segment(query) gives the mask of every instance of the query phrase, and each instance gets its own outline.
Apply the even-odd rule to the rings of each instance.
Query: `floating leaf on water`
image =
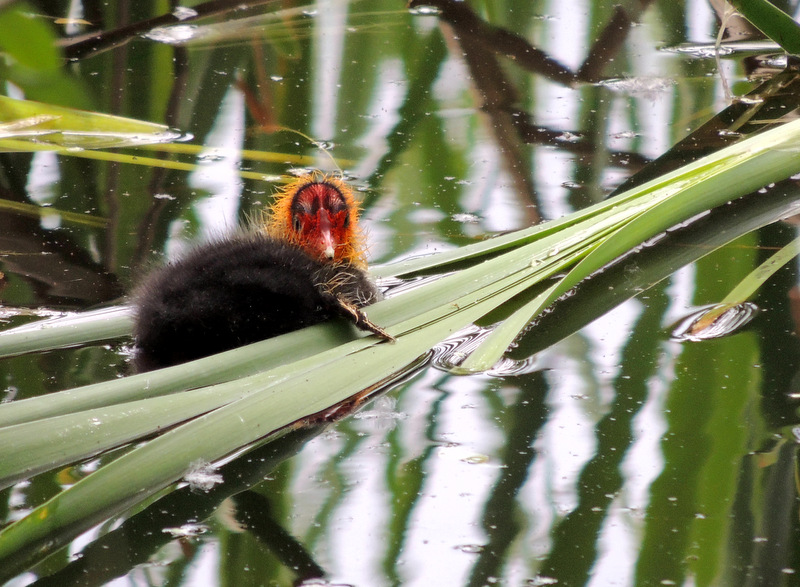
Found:
[[[748,302],[736,304],[719,304],[706,307],[689,315],[680,321],[672,331],[672,339],[679,342],[707,340],[724,337],[735,333],[754,318],[760,309],[755,304]]]

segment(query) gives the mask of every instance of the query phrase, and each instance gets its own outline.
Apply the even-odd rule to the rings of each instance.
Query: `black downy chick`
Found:
[[[276,205],[265,230],[237,236],[200,246],[181,259],[153,271],[133,294],[135,313],[135,368],[140,372],[168,366],[207,356],[318,323],[342,315],[360,328],[374,333],[387,340],[394,340],[391,336],[368,319],[359,308],[381,299],[380,294],[366,272],[360,233],[357,228],[357,212],[348,189],[338,180],[313,175],[302,178],[287,188],[279,198],[290,198],[289,204],[283,204],[290,218],[277,218]],[[347,213],[337,218],[327,210],[340,211],[343,204]],[[316,234],[321,225],[324,235]]]

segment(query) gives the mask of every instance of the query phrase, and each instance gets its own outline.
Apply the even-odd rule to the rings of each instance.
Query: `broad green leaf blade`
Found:
[[[328,352],[329,360],[317,355],[304,360],[306,369],[291,364],[284,367],[288,378],[275,385],[275,380],[281,368],[253,376],[249,382],[260,387],[250,395],[169,432],[110,464],[52,500],[38,511],[0,533],[0,560],[7,555],[15,560],[31,546],[30,556],[41,547],[38,540],[56,528],[70,536],[98,520],[121,511],[137,498],[141,499],[174,481],[186,472],[187,465],[200,459],[215,460],[293,421],[324,409],[350,396],[353,392],[385,381],[435,344],[531,285],[525,277],[537,272],[510,271],[501,258],[489,263],[499,274],[506,273],[504,279],[482,279],[479,288],[453,303],[437,306],[398,325],[406,333],[394,344],[375,344],[374,338],[364,337]],[[156,459],[160,463],[141,474],[141,465],[131,455],[148,460]],[[77,498],[85,507],[75,511],[70,501],[74,490],[84,496]],[[253,428],[245,425],[255,411],[264,414]],[[523,250],[509,253],[529,261],[530,254]],[[197,431],[194,426],[212,426],[216,432]],[[180,451],[174,446],[161,446],[167,442],[175,442],[184,448]],[[198,436],[215,439],[197,443]],[[137,483],[131,484],[131,475],[139,475]],[[240,391],[241,381],[231,383]],[[321,396],[318,391],[321,387],[327,391]],[[150,483],[146,489],[140,485],[145,482]],[[99,500],[96,491],[106,497]],[[448,276],[453,279],[462,277],[458,275]]]
[[[311,371],[299,373],[271,391],[259,391],[166,433],[113,461],[44,504],[0,533],[0,560],[4,572],[11,573],[24,568],[32,559],[42,557],[62,546],[66,541],[100,521],[151,495],[185,475],[198,461],[212,462],[301,418],[320,412],[350,397],[355,389],[367,389],[386,381],[394,374],[400,372],[434,344],[475,320],[494,305],[491,299],[458,310],[427,328],[417,330],[402,337],[394,344],[375,344],[341,358],[334,364],[325,364]],[[269,384],[270,377],[268,373],[257,376],[264,384]]]
[[[373,267],[371,272],[378,277],[403,277],[422,272],[443,271],[451,264],[478,260],[483,257],[494,255],[509,249],[553,237],[552,244],[565,235],[570,235],[569,229],[580,230],[589,230],[593,222],[613,217],[622,222],[630,216],[638,213],[648,204],[643,199],[648,190],[646,185],[613,198],[575,212],[562,218],[491,238],[485,241],[421,257],[417,257],[398,262]]]
[[[497,362],[525,325],[548,306],[594,272],[601,269],[622,255],[664,231],[704,211],[756,190],[768,184],[785,179],[800,170],[800,121],[794,121],[742,141],[631,191],[649,193],[647,211],[633,215],[582,260],[557,284],[545,295],[539,297],[517,312],[509,323],[495,330],[459,367],[460,372],[477,372],[487,370]],[[629,194],[621,194],[622,199],[629,199]]]
[[[179,392],[187,389],[211,385],[249,375],[336,347],[352,338],[351,330],[332,324],[313,326],[299,331],[199,360],[156,371],[134,375],[121,379],[92,384],[82,387],[0,405],[0,427],[11,426],[31,421]],[[128,322],[127,329],[118,334],[123,336],[131,334]]]
[[[129,307],[111,307],[68,316],[39,321],[0,332],[0,358],[31,352],[36,352],[119,338],[130,334],[132,325]]]
[[[771,276],[775,274],[778,270],[800,254],[800,236],[783,247],[777,252],[761,264],[743,279],[720,303],[723,304],[735,304],[744,302],[756,293]]]
[[[0,462],[0,488],[42,472],[88,458],[121,445],[132,442],[160,430],[165,430],[174,425],[233,401],[214,386],[182,393],[119,404],[110,408],[104,407],[0,428],[0,444],[3,448],[3,458]],[[246,385],[242,385],[241,396],[245,393]]]
[[[55,150],[105,148],[163,142],[175,140],[181,136],[163,125],[127,118],[24,100],[19,100],[0,95],[0,151]]]
[[[196,386],[215,383],[251,374],[335,347],[348,339],[336,325],[326,323],[190,363],[110,382],[95,384],[78,389],[0,405],[0,425],[11,425],[33,420],[179,391],[192,383]],[[446,308],[456,299],[485,285],[495,283],[505,276],[529,268],[533,251],[516,252],[479,269],[473,268],[443,278],[402,296],[380,302],[366,309],[371,319],[394,332],[393,327],[403,321],[405,330],[420,327],[419,320],[411,320],[433,309]],[[102,339],[106,334],[130,334],[130,318],[125,309],[118,309],[108,331],[97,332],[94,328],[106,328],[104,313],[92,314],[85,324],[60,319],[28,325],[0,334],[0,349],[16,352],[32,349],[31,335],[38,329],[47,330],[48,338],[42,348]],[[73,326],[83,328],[78,336],[74,336]]]
[[[295,374],[321,368],[375,343],[374,337],[362,337],[314,355],[282,355],[282,362],[267,354],[275,368],[251,376],[195,391],[169,395],[159,399],[127,401],[110,408],[105,392],[119,400],[121,396],[118,389],[123,382],[114,382],[53,394],[44,398],[25,400],[0,407],[6,428],[0,428],[0,446],[4,446],[14,455],[0,461],[0,482],[7,483],[23,476],[78,460],[156,432],[164,427],[214,409],[249,394],[254,384],[258,390],[281,385]],[[453,315],[453,309],[482,307],[488,303],[497,304],[527,289],[531,280],[536,278],[537,272],[532,270],[527,273],[516,272],[488,282],[458,298],[451,298],[451,304],[432,307],[426,312],[396,325],[397,330],[412,332]],[[213,364],[269,344],[283,346],[281,339],[297,338],[298,333],[291,333],[281,337],[183,365],[129,378],[124,390],[138,394],[164,393],[164,389],[153,389],[148,377],[182,370],[192,373],[209,363]],[[107,402],[104,407],[70,413],[60,410],[86,404],[91,400]],[[499,267],[504,265],[499,258],[490,262]],[[147,382],[144,386],[131,385],[134,381]],[[43,420],[41,413],[57,414]],[[268,376],[269,384],[261,383]]]

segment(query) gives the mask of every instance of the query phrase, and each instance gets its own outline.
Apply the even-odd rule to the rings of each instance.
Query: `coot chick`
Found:
[[[362,237],[357,224],[358,212],[349,189],[339,180],[312,174],[294,182],[279,195],[263,230],[239,235],[200,246],[181,259],[153,271],[134,293],[135,321],[135,368],[140,372],[168,366],[207,356],[321,322],[338,315],[347,318],[360,328],[374,333],[390,341],[392,337],[366,317],[360,308],[379,299],[381,295],[366,273]]]

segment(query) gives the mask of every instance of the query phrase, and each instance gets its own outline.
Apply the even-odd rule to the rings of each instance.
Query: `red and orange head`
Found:
[[[332,263],[348,263],[362,267],[366,266],[364,239],[358,224],[358,207],[351,190],[345,183],[336,177],[314,173],[301,177],[284,187],[277,195],[266,222],[268,233],[301,247],[312,257]]]

